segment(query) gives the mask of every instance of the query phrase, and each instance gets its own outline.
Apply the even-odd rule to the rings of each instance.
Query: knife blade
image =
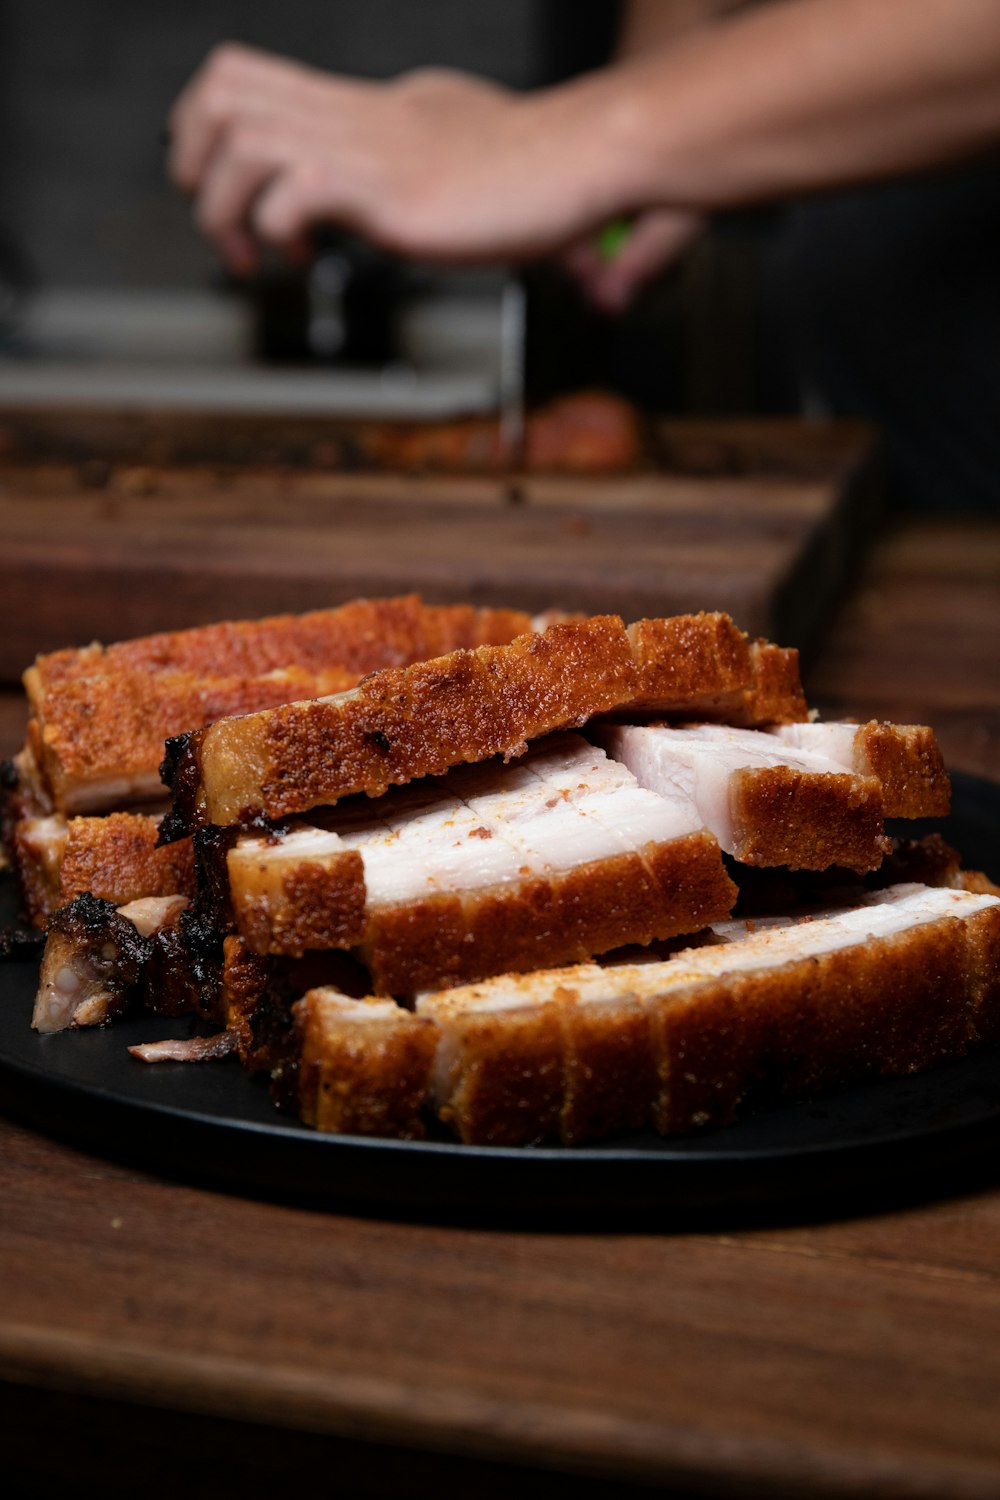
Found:
[[[525,287],[519,278],[511,276],[504,285],[501,298],[500,321],[499,420],[501,459],[508,471],[516,472],[523,469],[525,460],[525,356],[527,301]]]

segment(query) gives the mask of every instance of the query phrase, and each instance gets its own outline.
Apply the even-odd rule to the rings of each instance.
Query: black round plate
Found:
[[[745,1210],[827,1212],[835,1205],[886,1203],[900,1190],[938,1191],[994,1157],[1000,1134],[1000,1054],[993,1050],[908,1078],[878,1081],[750,1118],[725,1129],[670,1140],[642,1134],[582,1148],[487,1148],[442,1141],[411,1142],[321,1135],[274,1111],[264,1079],[247,1075],[235,1062],[145,1065],[127,1054],[129,1043],[195,1034],[197,1023],[138,1015],[107,1028],[40,1036],[29,1025],[38,972],[35,963],[13,962],[0,967],[0,1109],[51,1135],[168,1174],[251,1193],[414,1216],[597,1221],[607,1229],[635,1214],[688,1223],[701,1212],[726,1216]],[[1000,858],[1000,786],[956,774],[952,816],[942,828],[969,866],[997,875]],[[907,835],[936,826],[908,824]]]

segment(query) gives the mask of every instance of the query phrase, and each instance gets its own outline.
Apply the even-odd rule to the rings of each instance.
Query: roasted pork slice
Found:
[[[737,725],[760,725],[804,720],[808,714],[799,676],[798,652],[761,641],[750,641],[726,614],[709,613],[641,620],[627,627],[638,670],[638,682],[628,711],[683,715],[686,719],[722,719]]]
[[[492,761],[398,788],[378,799],[343,804],[322,814],[327,826],[241,836],[228,854],[229,904],[238,930],[252,950],[298,954],[307,948],[356,945],[380,993],[398,994],[513,968],[526,969],[692,931],[728,913],[735,895],[713,836],[706,834],[691,803],[682,797],[667,799],[639,788],[629,772],[577,735],[561,734],[539,741],[514,766]]]
[[[40,655],[24,677],[30,696],[44,696],[67,679],[130,672],[150,674],[189,673],[199,677],[251,679],[293,667],[310,676],[339,669],[355,678],[377,669],[436,657],[456,649],[506,643],[533,628],[531,618],[522,611],[457,605],[427,605],[416,594],[385,599],[357,599],[339,607],[297,615],[280,615],[249,621],[225,622],[127,640],[105,647],[98,644]]]
[[[465,650],[405,668],[378,671],[347,693],[228,720],[169,742],[162,772],[173,793],[173,812],[164,824],[164,840],[180,837],[205,824],[231,825],[261,814],[273,819],[300,813],[355,793],[380,794],[392,785],[443,772],[457,764],[522,753],[527,741],[562,727],[579,724],[626,701],[634,687],[635,669],[628,639],[620,618],[609,616],[556,624],[541,632],[526,634],[508,645]]]
[[[679,954],[665,963],[607,966],[588,964],[524,976],[511,975],[417,999],[416,1014],[434,1022],[440,1034],[432,1077],[432,1102],[440,1117],[466,1143],[519,1144],[557,1138],[568,1144],[650,1122],[661,1134],[729,1123],[750,1107],[811,1094],[866,1077],[918,1071],[1000,1036],[1000,900],[987,895],[909,885],[869,894],[860,905],[797,922],[782,918],[751,930],[723,924],[720,942]]]
[[[745,864],[819,870],[835,865],[859,872],[876,868],[890,847],[884,836],[881,784],[874,776],[858,776],[816,751],[792,748],[760,731],[711,724],[682,727],[612,724],[593,727],[593,736],[611,755],[629,768],[641,785],[664,794],[683,793],[693,801],[705,826],[713,832],[725,852]]]
[[[321,1131],[415,1139],[425,1136],[421,1110],[428,1088],[438,1035],[432,1022],[402,1009],[392,1001],[352,998],[332,988],[322,988],[309,991],[294,1007],[294,1051],[296,1059],[292,1098],[303,1120]],[[289,1081],[280,1080],[287,1094]]]
[[[139,670],[116,670],[92,677],[69,678],[47,693],[31,692],[32,672],[26,673],[33,713],[28,725],[28,740],[54,807],[62,813],[87,812],[163,800],[165,793],[158,771],[166,738],[232,715],[259,710],[317,694],[338,692],[355,685],[357,675],[338,668],[316,675],[291,666],[256,678],[199,676],[189,673],[148,674]]]
[[[932,729],[919,725],[901,725],[873,720],[864,724],[812,722],[780,725],[769,731],[790,749],[819,753],[849,773],[877,778],[881,786],[884,816],[895,818],[945,817],[950,808],[950,787],[944,761]]]
[[[141,898],[180,894],[193,898],[197,890],[191,839],[157,848],[159,818],[141,814],[113,813],[106,816],[65,819],[58,815],[20,820],[15,824],[12,838],[15,872],[20,886],[24,916],[35,925],[44,926],[55,910],[87,892],[118,907]]]
[[[57,912],[51,920],[43,955],[39,985],[31,1025],[42,1033],[103,1023],[121,1015],[135,997],[148,970],[153,953],[152,935],[176,921],[187,904],[185,897],[146,898],[117,909],[110,903],[86,893]]]

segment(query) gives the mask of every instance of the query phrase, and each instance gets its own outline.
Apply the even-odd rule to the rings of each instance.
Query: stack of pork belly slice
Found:
[[[362,859],[332,827],[288,829],[268,821],[362,795],[363,820],[386,787],[444,773],[451,766],[519,756],[530,740],[623,706],[737,716],[744,722],[796,720],[805,713],[794,653],[746,639],[725,615],[640,622],[627,631],[617,616],[571,621],[523,634],[507,645],[464,648],[426,662],[378,671],[345,693],[230,719],[169,742],[164,770],[174,792],[174,807],[159,832],[168,849],[197,833],[203,893],[194,911],[171,899],[183,891],[150,890],[161,906],[143,908],[144,937],[155,953],[176,946],[171,924],[194,930],[201,950],[206,909],[220,934],[242,923],[241,946],[292,957],[308,948],[354,947],[371,960],[383,990],[476,979],[513,960],[510,942],[499,942],[499,919],[514,913],[522,927],[516,959],[524,966],[566,961],[620,944],[693,929],[728,912],[734,893],[713,840],[686,805],[679,820],[662,799],[641,792],[619,768],[615,793],[624,820],[637,797],[651,822],[639,845],[667,843],[657,824],[669,823],[670,854],[628,846],[617,831],[576,809],[572,817],[603,836],[600,871],[586,870],[594,855],[525,865],[513,886],[492,902],[493,920],[458,931],[456,911],[471,912],[471,903],[438,897],[431,908],[425,891],[404,904],[360,902]],[[45,961],[37,1024],[56,1027],[101,1018],[104,963],[94,963],[102,909],[70,905],[51,919],[61,934],[60,963]],[[246,823],[265,830],[269,860],[242,858]],[[254,966],[228,942],[224,971],[241,975],[240,994]],[[177,1002],[146,983],[146,997],[155,1009],[174,1009]],[[259,984],[271,992],[281,983],[271,962]],[[370,864],[385,830],[377,823],[368,838]],[[218,865],[226,826],[238,843]],[[482,850],[485,830],[480,816],[470,834]],[[685,877],[668,883],[662,873],[670,861]],[[152,961],[148,972],[176,972],[176,964]],[[109,922],[115,904],[109,892],[103,911]],[[76,932],[78,962],[67,961]],[[450,911],[450,947],[441,922]],[[594,749],[582,745],[577,751],[594,762]],[[433,795],[454,800],[453,791],[436,789]],[[625,899],[608,901],[621,883]]]
[[[793,652],[746,639],[724,615],[622,623],[616,616],[569,621],[376,672],[343,691],[221,719],[170,740],[163,769],[173,802],[159,829],[156,856],[193,848],[194,885],[129,894],[129,904],[82,895],[52,917],[35,1022],[42,1030],[96,1022],[138,1001],[172,1014],[189,1010],[226,1023],[223,1038],[143,1055],[214,1055],[232,1047],[249,1067],[273,1070],[277,1093],[320,1129],[418,1136],[431,1111],[465,1141],[578,1141],[645,1125],[668,1131],[727,1119],[767,1090],[791,1096],[862,1075],[918,1068],[993,1037],[1000,901],[949,866],[937,888],[899,884],[874,893],[888,848],[883,818],[935,816],[947,811],[948,783],[931,731],[915,726],[810,723]],[[837,873],[840,907],[806,921],[781,913],[759,934],[729,923],[742,867]],[[929,977],[904,995],[887,972],[899,955]]]
[[[58,907],[86,890],[118,905],[146,895],[194,894],[192,855],[156,849],[160,812],[167,801],[159,770],[166,738],[226,717],[352,687],[367,673],[467,647],[508,642],[533,627],[530,617],[518,610],[426,605],[416,596],[354,601],[339,608],[214,625],[40,656],[23,676],[30,710],[26,744],[3,768],[3,840],[19,882],[23,917],[42,927]]]
[[[304,1119],[325,1130],[422,1136],[427,1105],[467,1144],[518,1145],[554,1140],[568,1145],[650,1127],[664,1134],[733,1122],[748,1107],[807,1096],[868,1077],[914,1072],[1000,1038],[1000,900],[989,894],[903,884],[860,896],[852,905],[774,924],[720,924],[708,934],[714,941],[659,962],[588,964],[526,975],[511,975],[418,998],[414,1014],[375,998],[352,998],[330,987],[311,990],[295,1007],[295,1065],[286,1082]]]

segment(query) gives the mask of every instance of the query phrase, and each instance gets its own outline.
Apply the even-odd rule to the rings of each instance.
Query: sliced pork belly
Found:
[[[416,1014],[434,1021],[440,1034],[432,1078],[432,1103],[462,1141],[508,1145],[557,1138],[569,1144],[650,1121],[662,1134],[729,1122],[748,1106],[812,1093],[868,1076],[918,1071],[1000,1034],[1000,900],[987,895],[910,885],[871,894],[862,905],[790,924],[784,919],[748,933],[723,926],[721,943],[682,952],[665,963],[572,967],[524,976],[511,975],[418,998]]]
[[[12,841],[26,919],[43,927],[52,913],[86,891],[118,907],[141,898],[181,894],[193,898],[196,885],[192,844],[188,839],[166,847],[157,847],[159,819],[143,814],[115,813],[102,817],[80,817],[67,820],[58,815],[20,820],[14,828]]]
[[[304,1121],[322,1131],[414,1139],[425,1135],[421,1112],[437,1042],[435,1025],[398,1007],[395,1002],[352,998],[330,987],[311,990],[294,1007],[297,1106]]]
[[[144,899],[116,909],[111,903],[85,894],[56,913],[49,926],[31,1025],[41,1033],[101,1024],[120,1015],[134,999],[152,958],[152,935],[176,921],[188,903],[183,896]]]
[[[507,643],[532,628],[531,618],[522,611],[455,605],[427,605],[416,594],[384,599],[359,599],[331,609],[245,621],[219,623],[132,639],[105,647],[98,644],[39,656],[27,675],[28,690],[46,692],[68,679],[134,671],[145,674],[190,673],[202,677],[254,678],[293,667],[309,675],[337,669],[357,677],[377,669],[435,657],[456,649]]]
[[[308,948],[357,944],[379,993],[398,994],[509,969],[527,969],[694,930],[728,913],[734,897],[715,839],[703,830],[693,804],[683,797],[667,799],[638,787],[630,773],[576,734],[542,740],[515,764],[466,767],[393,791],[379,800],[343,805],[324,814],[327,830],[298,828],[293,834],[242,838],[228,857],[232,904],[240,934],[257,951],[296,953]],[[349,857],[356,861],[357,881],[341,875]],[[349,889],[352,905],[336,906],[339,888]],[[331,902],[315,899],[327,881]]]
[[[69,678],[43,694],[39,689],[37,668],[24,674],[33,711],[27,734],[55,808],[65,814],[97,812],[110,808],[161,801],[165,795],[159,772],[165,739],[229,716],[267,708],[320,693],[338,692],[353,686],[358,676],[338,668],[315,674],[291,667],[253,678],[201,676],[190,673],[153,673],[120,669],[92,677]]]
[[[865,724],[815,722],[780,725],[769,731],[791,749],[821,754],[847,772],[877,778],[881,785],[884,816],[898,818],[945,817],[950,807],[950,787],[943,759],[932,730],[928,726],[892,724],[873,720]]]
[[[889,847],[883,833],[881,785],[875,777],[846,772],[840,764],[813,750],[789,748],[768,733],[719,725],[675,726],[607,725],[593,728],[593,737],[615,758],[628,767],[641,785],[662,793],[691,797],[703,821],[726,852],[745,864],[821,870],[835,864],[857,872],[877,868]]]
[[[456,764],[522,753],[527,741],[561,727],[576,725],[625,701],[632,691],[636,672],[622,620],[610,616],[560,624],[518,638],[511,645],[464,650],[412,666],[373,673],[351,692],[231,719],[168,743],[163,772],[174,794],[174,811],[165,825],[165,838],[177,838],[207,823],[227,826],[261,813],[272,819],[300,813],[358,792],[378,796],[390,786],[445,771]]]
[[[162,799],[164,794],[159,774],[165,739],[225,718],[348,690],[368,671],[487,642],[507,642],[531,628],[531,618],[518,611],[476,610],[469,606],[426,606],[413,596],[396,600],[358,601],[336,610],[217,625],[39,657],[23,676],[33,715],[28,734],[56,808],[64,813],[91,812]]]

